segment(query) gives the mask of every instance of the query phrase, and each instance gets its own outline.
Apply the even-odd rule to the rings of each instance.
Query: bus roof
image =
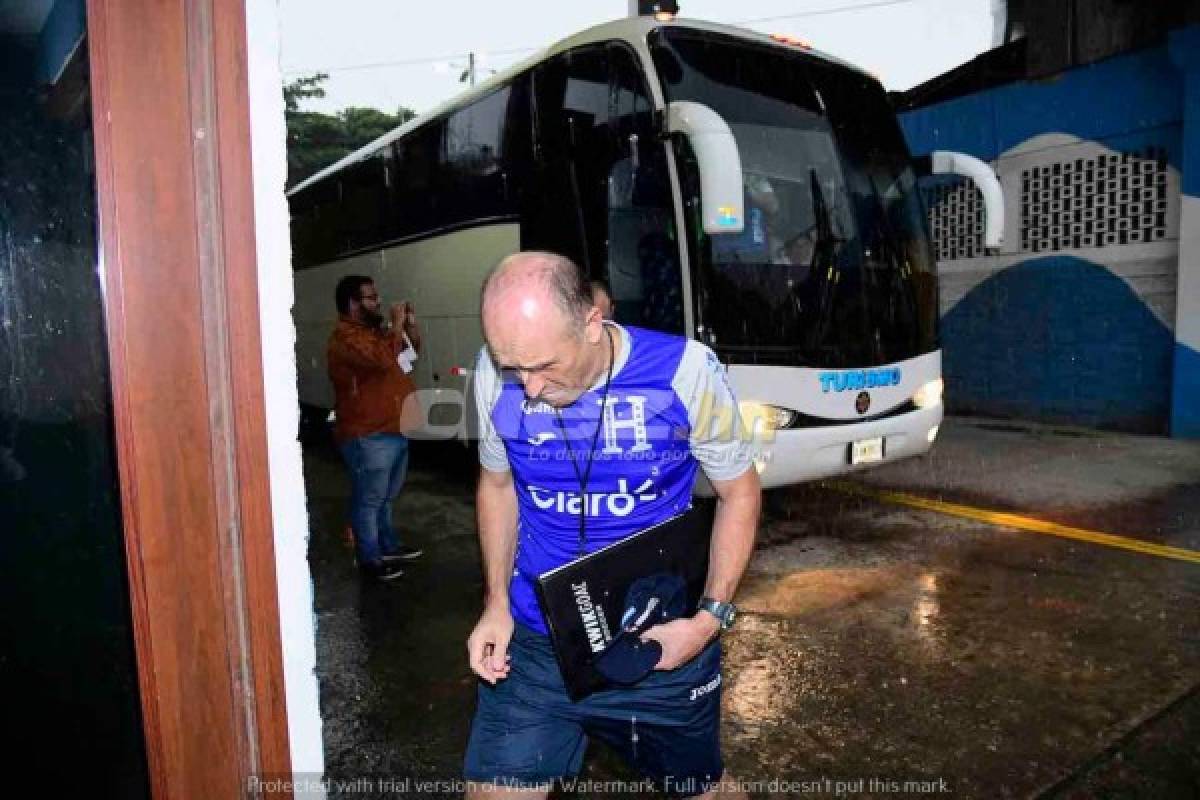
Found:
[[[719,33],[789,50],[794,49],[794,45],[780,42],[769,35],[733,26],[686,18],[661,22],[649,16],[623,18],[599,24],[557,42],[531,55],[464,92],[453,97],[381,136],[302,181],[286,192],[291,196],[359,161],[365,160],[383,147],[417,129],[426,123],[467,105],[505,85],[515,76],[560,53],[588,43],[623,40],[636,44],[643,41],[651,31],[667,27],[674,27]],[[868,75],[860,68],[829,54],[805,46],[806,53]]]

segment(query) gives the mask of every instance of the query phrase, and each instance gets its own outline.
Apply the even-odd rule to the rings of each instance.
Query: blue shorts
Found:
[[[719,781],[723,771],[719,738],[721,672],[719,640],[711,643],[695,659],[673,671],[655,671],[637,686],[600,691],[573,703],[567,696],[549,638],[518,624],[509,648],[511,659],[509,676],[494,686],[479,681],[477,708],[465,757],[464,773],[466,780],[517,787],[532,787],[579,774],[589,735],[604,741],[645,777],[653,781],[659,790],[678,796],[699,795]]]

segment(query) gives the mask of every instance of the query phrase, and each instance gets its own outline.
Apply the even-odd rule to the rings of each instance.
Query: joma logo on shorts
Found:
[[[699,698],[710,693],[721,685],[722,677],[719,672],[714,678],[704,685],[697,687],[691,689],[689,701],[694,701]]]

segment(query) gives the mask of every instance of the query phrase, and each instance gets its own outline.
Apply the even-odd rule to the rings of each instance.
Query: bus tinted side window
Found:
[[[419,234],[437,227],[443,214],[441,198],[444,178],[440,167],[443,140],[445,133],[445,120],[438,120],[411,133],[393,144],[397,178],[392,183],[388,225],[385,240]]]
[[[506,115],[513,92],[511,87],[505,87],[450,115],[447,121],[444,143],[443,170],[445,178],[445,203],[441,222],[445,225],[502,216],[508,212],[505,167],[506,158],[504,130]]]
[[[532,85],[532,72],[527,72],[515,77],[511,84],[511,94],[507,108],[501,145],[503,173],[505,188],[505,215],[518,215],[533,193],[533,127],[531,93]]]
[[[385,235],[385,223],[388,207],[389,191],[384,152],[380,152],[347,168],[341,173],[342,197],[339,252],[347,252],[377,244]]]
[[[671,192],[663,145],[655,133],[653,108],[639,63],[627,45],[616,43],[581,47],[540,66],[534,74],[537,159],[530,201],[522,205],[522,248],[550,250],[570,257],[592,277],[607,279],[613,290],[617,320],[668,331],[683,331],[682,296]]]
[[[589,46],[559,56],[539,66],[534,73],[536,160],[531,183],[532,188],[522,206],[522,249],[541,249],[564,254],[589,272],[595,248],[603,246],[604,230],[596,227],[597,204],[603,200],[602,189],[596,179],[595,161],[604,159],[603,149],[597,145],[603,141],[608,110],[608,83],[607,56],[603,46]]]
[[[327,262],[338,253],[338,229],[340,222],[340,207],[341,185],[335,177],[316,183],[289,199],[291,214],[291,228],[293,244],[293,262],[295,269]]]

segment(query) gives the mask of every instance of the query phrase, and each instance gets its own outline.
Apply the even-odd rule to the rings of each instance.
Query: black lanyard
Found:
[[[555,408],[556,418],[569,454],[571,463],[580,486],[581,507],[579,521],[579,539],[580,557],[586,554],[586,517],[589,499],[587,491],[595,450],[607,410],[607,402],[615,360],[615,347],[611,331],[606,325],[605,331],[610,347],[610,356],[600,409],[600,414],[592,440],[585,469],[581,472],[563,421],[560,409]]]

